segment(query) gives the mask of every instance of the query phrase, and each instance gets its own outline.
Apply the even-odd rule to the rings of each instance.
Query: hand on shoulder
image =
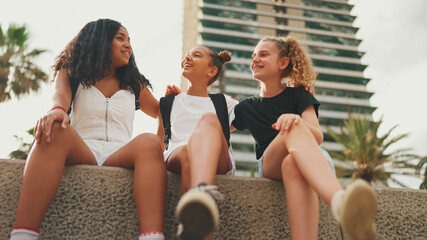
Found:
[[[165,95],[166,96],[177,94],[181,93],[183,91],[180,88],[174,85],[170,86],[172,85],[167,85],[167,87]]]

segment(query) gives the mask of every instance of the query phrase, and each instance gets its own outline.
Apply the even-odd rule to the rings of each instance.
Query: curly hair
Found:
[[[288,78],[287,85],[292,87],[303,86],[314,87],[316,80],[317,74],[314,70],[312,61],[306,52],[298,42],[292,37],[288,35],[284,38],[274,37],[268,37],[261,39],[259,43],[266,41],[275,43],[275,45],[279,51],[279,57],[289,57],[289,64],[284,70],[282,74],[282,78]]]
[[[217,67],[218,71],[215,76],[211,78],[208,84],[209,85],[215,82],[219,77],[222,73],[223,69],[223,65],[231,60],[231,53],[228,51],[222,51],[219,53],[217,53],[213,50],[205,46],[203,47],[207,48],[210,52],[209,56],[210,54],[211,60],[210,65],[213,66]]]
[[[70,41],[62,52],[58,55],[52,68],[53,72],[53,80],[61,69],[66,69],[70,81],[78,81],[86,87],[89,87],[106,76],[111,73],[112,57],[112,41],[117,32],[122,25],[116,21],[108,19],[100,19],[86,24],[74,38]],[[117,69],[116,74],[120,81],[120,87],[124,89],[129,88],[135,93],[141,91],[141,83],[143,87],[147,86],[151,87],[149,80],[144,77],[139,71],[136,64],[133,52],[127,65]]]

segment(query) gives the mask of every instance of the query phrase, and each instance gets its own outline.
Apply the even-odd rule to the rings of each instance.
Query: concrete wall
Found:
[[[132,193],[132,181],[133,171],[121,168],[77,165],[66,167],[58,193],[50,207],[40,229],[41,233],[41,239],[137,239],[139,232],[135,206]],[[290,239],[290,234],[283,186],[281,182],[263,179],[241,177],[217,176],[216,183],[225,197],[219,204],[221,219],[220,231],[213,236],[217,239]],[[427,191],[385,188],[376,190],[379,196],[379,210],[376,220],[378,239],[427,239]],[[0,159],[0,240],[8,239],[13,222],[18,199],[25,161]],[[180,196],[180,176],[168,172],[167,204],[165,213],[165,225],[164,229],[167,239],[173,239],[176,231],[176,224],[173,217],[176,204]],[[334,220],[328,207],[321,202],[319,230],[319,239],[343,239],[339,225]]]

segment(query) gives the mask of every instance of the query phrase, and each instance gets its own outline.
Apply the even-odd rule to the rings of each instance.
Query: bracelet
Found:
[[[59,106],[54,106],[56,107],[52,107],[49,111],[51,111],[55,109],[60,109],[64,111],[66,113],[67,112],[63,107]]]

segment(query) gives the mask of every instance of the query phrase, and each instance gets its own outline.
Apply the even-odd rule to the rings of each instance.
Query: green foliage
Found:
[[[417,165],[417,175],[419,176],[421,171],[423,167],[423,165],[426,165],[424,172],[424,178],[422,183],[421,183],[419,188],[427,190],[427,157],[422,157],[424,158],[421,158],[419,163]]]
[[[21,26],[10,24],[7,30],[3,31],[0,24],[0,103],[11,99],[13,93],[14,96],[19,97],[32,91],[37,91],[40,89],[41,83],[47,81],[47,74],[40,69],[34,62],[34,59],[47,51],[43,49],[28,49],[29,35],[25,25]]]
[[[328,134],[332,136],[342,147],[342,152],[331,152],[332,157],[338,160],[343,161],[351,162],[354,168],[346,169],[337,172],[337,177],[342,177],[361,178],[371,183],[372,182],[378,181],[388,186],[387,181],[390,180],[405,188],[406,186],[394,177],[395,174],[404,175],[414,175],[413,169],[416,169],[416,165],[412,164],[411,161],[420,157],[410,153],[411,149],[407,148],[390,151],[391,146],[408,136],[408,134],[399,134],[393,137],[392,134],[398,125],[393,127],[383,135],[379,137],[378,130],[382,123],[382,118],[377,122],[372,122],[368,117],[355,114],[348,114],[348,120],[344,121],[344,125],[340,126],[340,133],[334,132],[331,128],[327,127]]]
[[[20,145],[18,149],[9,153],[9,157],[12,159],[26,159],[28,155],[32,143],[28,143],[24,142],[23,137],[19,137],[16,135],[14,135],[15,139],[20,142]],[[27,130],[27,134],[34,136],[34,128],[30,128],[32,129]]]

